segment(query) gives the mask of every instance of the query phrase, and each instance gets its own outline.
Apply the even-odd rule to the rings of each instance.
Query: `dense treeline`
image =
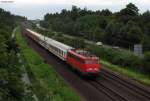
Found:
[[[10,12],[7,12],[2,9],[0,9],[0,101],[21,101],[22,97],[24,91],[23,84],[21,81],[21,74],[20,65],[18,61],[18,59],[16,55],[16,51],[17,51],[16,45],[14,39],[11,38],[12,34],[14,28],[18,22],[24,19],[23,17],[17,16],[10,14]]]
[[[149,50],[150,48],[150,40],[149,42],[150,36],[150,12],[148,11],[147,11],[142,14],[139,13],[139,10],[134,4],[130,3],[123,9],[122,9],[118,12],[114,13],[107,9],[95,11],[87,10],[86,8],[82,9],[79,8],[73,5],[71,10],[62,9],[61,13],[50,14],[46,14],[44,17],[44,21],[41,22],[42,26],[47,28],[53,30],[65,33],[65,34],[69,34],[77,36],[82,36],[85,38],[95,41],[101,41],[108,44],[112,45],[116,45],[127,48],[132,48],[134,44],[143,44],[144,48],[144,50]]]

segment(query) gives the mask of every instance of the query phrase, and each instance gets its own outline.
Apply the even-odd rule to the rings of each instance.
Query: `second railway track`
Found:
[[[102,70],[101,72],[102,76],[106,76],[104,77],[106,78],[113,81],[114,82],[115,82],[124,86],[125,87],[138,94],[141,96],[142,96],[150,100],[150,88],[142,85],[133,81],[129,80],[126,80],[115,74],[111,72],[109,72],[106,70]]]
[[[117,92],[108,87],[107,87],[103,84],[97,81],[96,82],[92,81],[89,83],[91,84],[97,89],[101,92],[102,92],[108,96],[112,101],[129,101],[129,100],[121,95]]]

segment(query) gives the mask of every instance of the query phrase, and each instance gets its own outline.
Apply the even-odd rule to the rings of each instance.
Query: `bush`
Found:
[[[88,50],[92,52],[103,59],[112,63],[118,65],[122,67],[133,69],[138,69],[136,70],[140,71],[143,63],[143,58],[136,56],[132,53],[123,51],[116,50],[109,48],[99,47],[94,45],[90,45],[88,48]]]

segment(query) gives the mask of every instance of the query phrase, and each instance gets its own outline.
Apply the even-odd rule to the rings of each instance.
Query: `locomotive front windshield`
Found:
[[[87,59],[89,60],[85,60],[85,64],[99,64],[99,59]]]

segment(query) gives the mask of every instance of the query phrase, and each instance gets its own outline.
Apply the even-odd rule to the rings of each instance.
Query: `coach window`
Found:
[[[59,52],[61,56],[62,52],[59,48]]]
[[[53,47],[53,48],[55,52],[55,47]]]
[[[62,56],[64,56],[64,52],[62,50]]]
[[[49,48],[51,48],[51,45],[49,45]]]
[[[65,52],[63,52],[63,56],[65,56]]]
[[[65,52],[63,52],[63,56],[65,57]]]
[[[66,55],[65,51],[64,53],[63,51],[64,57]]]
[[[53,45],[52,47],[54,52],[54,50],[55,50]]]
[[[59,53],[61,56],[62,53],[60,49],[59,48]]]
[[[53,49],[53,48],[50,44],[52,51]]]
[[[52,48],[51,45],[49,45],[50,49]]]
[[[64,52],[62,50],[62,56],[64,56]]]
[[[58,51],[60,55],[61,53],[60,49],[59,48]]]
[[[60,54],[62,55],[62,50],[60,50]]]

